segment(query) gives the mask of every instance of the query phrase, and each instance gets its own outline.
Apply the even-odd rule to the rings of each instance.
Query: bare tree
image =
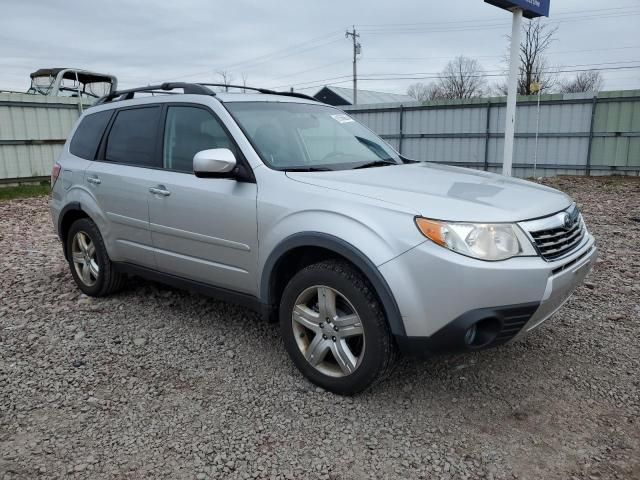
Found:
[[[242,84],[245,88],[247,86],[247,84],[248,74],[244,72],[242,74],[241,72]],[[243,89],[243,92],[247,92],[245,91],[247,90]]]
[[[536,82],[540,87],[540,93],[552,90],[558,83],[557,74],[553,72],[545,56],[546,53],[554,41],[558,28],[541,22],[532,20],[523,24],[523,34],[520,46],[520,62],[517,94],[522,95],[531,95],[536,93],[531,87]],[[506,96],[508,89],[507,82],[496,85],[496,91]]]
[[[485,71],[477,60],[463,56],[459,56],[449,62],[442,73],[437,86],[444,98],[459,99],[476,97],[484,95],[487,91],[487,82],[485,76]]]
[[[439,84],[434,82],[426,84],[418,82],[410,85],[407,90],[407,95],[408,95],[419,101],[430,101],[442,98],[445,98],[444,92],[440,88]]]
[[[222,82],[225,86],[225,91],[228,91],[228,87],[227,85],[231,84],[233,80],[233,74],[228,71],[222,70],[217,72],[218,74],[221,78]]]
[[[582,92],[599,91],[603,89],[604,81],[600,71],[590,70],[592,71],[579,72],[575,78],[563,81],[560,86],[560,93],[578,93]]]

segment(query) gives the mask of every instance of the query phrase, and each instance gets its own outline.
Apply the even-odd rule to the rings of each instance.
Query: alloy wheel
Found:
[[[78,278],[88,287],[95,285],[99,276],[100,270],[97,260],[96,249],[94,244],[89,236],[84,231],[78,231],[73,238],[71,251],[72,259]]]
[[[338,291],[326,286],[314,286],[304,290],[298,297],[294,305],[292,316],[292,326],[297,345],[306,360],[317,370],[326,375],[334,377],[342,377],[352,374],[359,367],[364,355],[365,345],[365,337],[364,330],[360,317],[348,299]]]

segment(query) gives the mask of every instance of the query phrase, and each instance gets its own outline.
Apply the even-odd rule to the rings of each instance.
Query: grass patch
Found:
[[[48,182],[42,182],[38,184],[25,184],[14,186],[0,186],[0,201],[4,201],[13,199],[35,197],[48,195],[50,192],[50,187]]]

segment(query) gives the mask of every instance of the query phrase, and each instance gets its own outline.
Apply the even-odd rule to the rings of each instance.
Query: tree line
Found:
[[[601,72],[595,70],[579,72],[572,78],[561,78],[559,73],[549,63],[546,57],[547,52],[555,40],[557,28],[540,22],[530,21],[523,26],[523,36],[520,46],[520,61],[517,91],[519,95],[532,95],[538,93],[573,93],[602,90],[604,83]],[[440,99],[461,99],[485,96],[493,94],[506,95],[508,90],[506,81],[490,85],[486,73],[478,60],[461,55],[451,60],[440,74],[438,79],[428,84],[420,82],[410,84],[406,93],[417,100],[424,101]],[[509,64],[506,57],[504,62]]]

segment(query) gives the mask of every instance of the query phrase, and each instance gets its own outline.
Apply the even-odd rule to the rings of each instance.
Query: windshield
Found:
[[[48,95],[52,88],[55,78],[50,76],[39,76],[32,78],[31,85],[29,92],[37,93],[39,94]]]
[[[63,78],[59,88],[59,96],[65,96],[78,97],[78,90],[83,98],[98,98],[107,94],[110,93],[111,83],[106,81],[98,81],[87,83],[80,82],[67,78]]]
[[[108,94],[111,90],[112,85],[110,81],[95,81],[88,83],[83,83],[67,77],[62,79],[58,89],[57,95],[65,97],[77,97],[79,90],[81,98],[88,98],[95,99]],[[33,93],[45,95],[51,95],[55,81],[55,77],[49,76],[39,76],[32,78],[31,86],[27,93]]]
[[[384,141],[346,114],[334,108],[322,105],[278,102],[230,102],[225,105],[249,138],[264,162],[271,168],[281,170],[338,170],[381,165],[402,163],[397,154]]]

